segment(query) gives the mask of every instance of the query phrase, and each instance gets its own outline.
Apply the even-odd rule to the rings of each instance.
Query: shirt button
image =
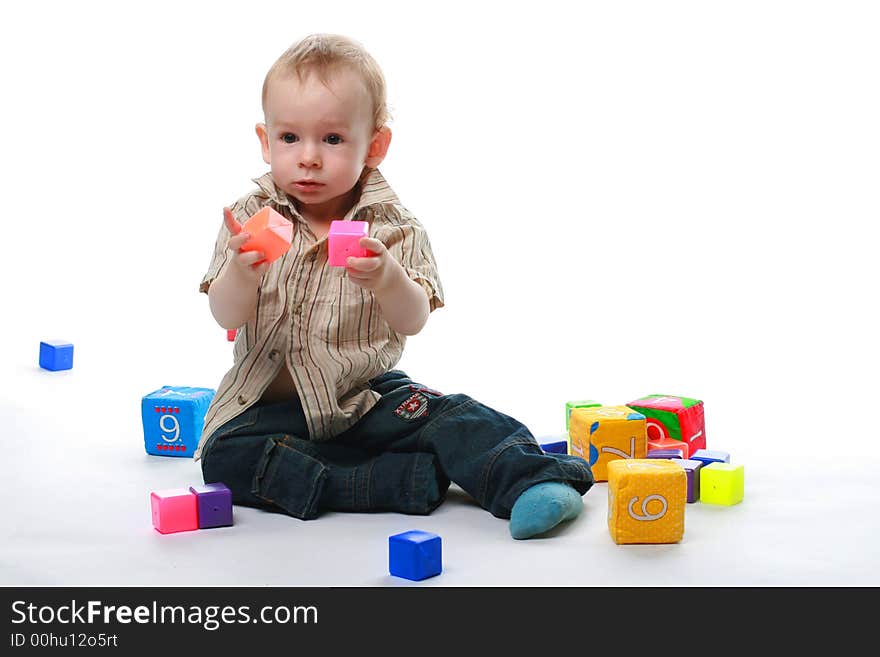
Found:
[[[242,395],[239,395],[237,399],[239,405],[244,405],[247,403],[247,399]]]
[[[270,360],[274,361],[277,360],[280,354],[281,353],[277,350],[274,350],[270,351],[269,356]]]

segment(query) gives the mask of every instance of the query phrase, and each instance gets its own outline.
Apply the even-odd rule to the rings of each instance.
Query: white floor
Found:
[[[112,357],[89,364],[89,344],[82,344],[72,371],[52,373],[40,370],[24,356],[12,364],[15,384],[7,383],[0,414],[3,437],[2,480],[3,520],[0,532],[0,585],[107,585],[458,586],[873,585],[880,585],[880,520],[877,511],[877,451],[831,465],[819,453],[775,448],[770,441],[759,451],[745,442],[733,452],[746,468],[746,500],[733,508],[694,504],[687,506],[685,535],[681,544],[617,546],[606,528],[606,484],[598,484],[584,496],[584,511],[578,519],[553,531],[551,537],[525,541],[511,540],[506,521],[491,517],[456,487],[434,515],[422,517],[388,514],[327,514],[310,523],[249,508],[234,508],[234,526],[161,536],[150,525],[149,491],[201,482],[198,465],[187,459],[147,456],[144,451],[139,415],[139,396],[160,385],[203,385],[199,382],[156,381],[157,386],[99,385],[108,378]],[[424,529],[442,535],[444,572],[418,584],[390,576],[387,570],[387,536],[410,529]]]
[[[84,13],[81,3],[43,3],[15,3],[0,43],[4,97],[0,110],[0,169],[7,231],[0,267],[0,585],[411,585],[387,575],[387,536],[413,527],[437,532],[444,540],[444,573],[415,586],[494,585],[880,585],[880,434],[876,417],[880,363],[877,251],[879,116],[877,3],[507,3],[500,19],[496,3],[447,3],[424,30],[402,3],[335,1],[305,4],[266,0],[212,11],[209,22],[198,3],[153,2],[134,14],[115,3]],[[589,398],[616,405],[647,394],[680,394],[705,400],[708,447],[728,451],[746,470],[746,499],[734,508],[689,505],[684,540],[676,545],[616,546],[607,532],[605,484],[584,496],[585,513],[547,540],[513,541],[504,523],[455,494],[430,517],[331,514],[310,522],[239,508],[231,528],[163,536],[150,527],[149,491],[201,481],[194,462],[144,454],[140,398],[163,385],[216,387],[231,363],[231,348],[197,290],[211,255],[223,207],[254,187],[249,179],[267,172],[252,126],[261,119],[259,86],[271,62],[298,37],[323,30],[351,35],[374,52],[388,79],[394,139],[381,171],[430,234],[447,303],[408,344],[401,366],[415,379],[444,392],[463,392],[523,421],[538,435],[560,431],[566,400]],[[74,370],[50,374],[37,368],[38,341],[56,338],[75,343]]]

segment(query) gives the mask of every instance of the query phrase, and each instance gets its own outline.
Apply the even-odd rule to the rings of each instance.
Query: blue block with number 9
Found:
[[[204,423],[205,414],[216,390],[207,388],[165,386],[142,397],[142,413],[145,447],[147,453],[153,455],[192,458],[197,447]]]

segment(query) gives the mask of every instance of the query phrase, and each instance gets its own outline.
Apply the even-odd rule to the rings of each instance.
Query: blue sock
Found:
[[[580,494],[567,484],[559,482],[544,482],[530,487],[518,497],[511,511],[510,524],[510,533],[514,539],[525,539],[547,531],[561,522],[575,518],[582,511],[582,502]]]

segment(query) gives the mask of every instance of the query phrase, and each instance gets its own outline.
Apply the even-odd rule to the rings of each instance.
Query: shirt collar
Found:
[[[361,192],[360,197],[354,206],[346,215],[346,219],[353,218],[360,209],[373,205],[382,204],[400,204],[399,199],[378,169],[367,169],[360,179]],[[278,206],[287,206],[293,215],[300,216],[294,204],[288,195],[276,186],[269,171],[265,174],[252,180],[266,195],[271,202]]]

